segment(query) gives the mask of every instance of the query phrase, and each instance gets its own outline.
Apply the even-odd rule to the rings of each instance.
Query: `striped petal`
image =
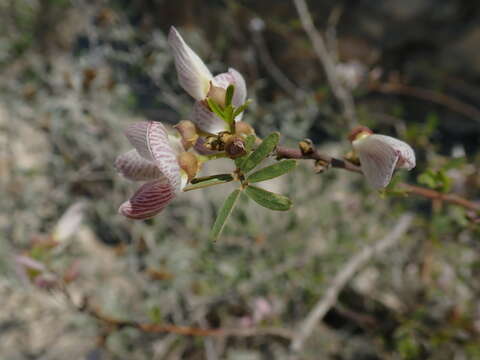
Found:
[[[210,87],[210,82],[213,77],[209,70],[200,58],[185,42],[176,29],[172,25],[168,37],[168,42],[173,53],[175,65],[179,82],[183,89],[195,99],[198,100],[202,100],[206,97]]]
[[[397,168],[405,168],[409,170],[415,166],[415,156],[412,148],[404,142],[389,136],[374,134],[354,141],[352,144],[359,157],[362,171],[370,185],[377,189],[383,188],[388,185],[392,177],[393,171]]]
[[[129,126],[126,131],[126,135],[130,142],[141,156],[147,160],[153,162],[160,171],[168,180],[173,188],[179,191],[181,182],[180,175],[180,169],[177,158],[178,152],[172,146],[169,140],[168,134],[164,126],[158,122],[149,121],[135,123]]]
[[[150,218],[162,211],[171,201],[175,196],[175,190],[166,178],[162,178],[158,180],[146,183],[140,187],[134,195],[127,201],[120,206],[119,213],[124,216],[131,219],[142,220]]]
[[[128,179],[135,181],[144,181],[156,179],[162,175],[160,171],[153,162],[147,160],[138,154],[137,150],[133,149],[117,157],[114,165],[118,172],[123,176]]]
[[[212,134],[216,134],[222,131],[227,131],[228,127],[225,121],[224,121],[211,111],[207,107],[203,102],[198,101],[194,104],[192,117],[193,121],[198,127],[201,130]]]

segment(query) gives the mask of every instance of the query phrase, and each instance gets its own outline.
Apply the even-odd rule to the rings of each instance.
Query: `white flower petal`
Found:
[[[119,213],[131,219],[141,220],[150,218],[154,216],[164,209],[171,201],[175,196],[175,190],[166,178],[163,178],[158,180],[146,183],[140,187],[134,195],[127,201],[120,206]]]
[[[395,138],[388,136],[382,135],[378,135],[374,134],[375,137],[387,143],[396,151],[399,156],[398,162],[396,166],[397,168],[401,168],[409,170],[413,169],[416,165],[416,160],[414,151],[411,146],[404,142]]]
[[[387,145],[391,147],[397,154],[399,158],[396,168],[403,168],[409,170],[413,169],[416,164],[416,160],[414,150],[405,142],[390,136],[374,134],[369,137],[376,141],[382,142]]]
[[[227,131],[228,127],[225,121],[224,121],[211,111],[207,107],[203,102],[198,101],[194,104],[192,117],[193,121],[198,127],[201,130],[212,134],[216,134],[222,131]]]
[[[162,175],[160,171],[157,167],[153,162],[147,160],[138,154],[138,152],[134,149],[133,149],[117,157],[114,165],[118,172],[123,176],[128,179],[136,181],[144,181],[156,179]]]
[[[168,42],[173,53],[178,79],[182,88],[196,100],[203,100],[207,95],[210,85],[210,81],[214,78],[204,63],[200,58],[185,42],[176,29],[172,25],[168,37]]]
[[[359,157],[362,171],[370,185],[377,189],[386,187],[390,182],[394,169],[401,166],[410,169],[415,165],[415,157],[413,151],[409,145],[397,139],[387,136],[374,134],[354,141],[352,144]],[[404,162],[409,165],[400,164],[400,162]]]
[[[228,70],[232,77],[234,86],[235,86],[235,90],[234,95],[232,101],[233,105],[237,107],[244,104],[246,100],[247,94],[247,90],[245,81],[242,75],[236,70],[232,68],[228,68],[230,69]]]
[[[174,149],[170,143],[168,134],[164,126],[158,122],[149,121],[135,123],[129,126],[126,131],[126,135],[130,142],[141,156],[147,160],[153,162],[164,176],[168,179],[173,188],[180,191],[180,169],[177,158],[178,154],[177,149]]]

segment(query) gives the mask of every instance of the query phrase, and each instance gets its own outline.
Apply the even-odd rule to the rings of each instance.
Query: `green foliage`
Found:
[[[246,110],[246,108],[250,105],[251,101],[250,99],[246,99],[248,100],[242,105],[235,109],[234,114],[233,112],[233,117],[235,118],[239,115]]]
[[[419,175],[417,181],[422,184],[428,187],[445,193],[450,191],[452,184],[452,180],[446,173],[446,169],[440,169],[436,171],[432,169],[427,169],[426,171]]]
[[[235,132],[234,131],[235,118],[244,111],[245,111],[251,101],[249,99],[243,104],[237,108],[233,106],[232,101],[235,89],[233,85],[229,85],[226,90],[225,97],[225,106],[222,106],[210,98],[207,97],[206,100],[212,112],[213,112],[221,119],[227,124],[231,132]]]
[[[424,122],[412,124],[408,126],[406,136],[408,140],[421,145],[425,146],[429,144],[431,138],[435,132],[438,128],[439,120],[438,114],[435,112],[429,112]]]
[[[231,174],[216,174],[218,175],[206,176],[208,177],[195,178],[191,180],[191,184],[183,188],[184,192],[188,191],[195,190],[211,186],[224,184],[233,181],[234,179]]]
[[[211,231],[210,236],[213,240],[217,240],[219,237],[235,205],[240,194],[240,190],[236,189],[227,197],[223,205],[218,214],[214,224]]]
[[[232,101],[234,93],[234,85],[229,85],[227,88],[226,92],[225,101],[226,107],[229,107],[232,103]]]
[[[226,121],[225,116],[224,110],[214,101],[211,99],[207,97],[206,100],[209,106],[210,110],[216,114],[217,116],[225,121]]]
[[[254,183],[263,181],[275,178],[283,175],[289,172],[295,168],[297,164],[296,160],[290,159],[288,160],[284,160],[259,170],[249,175],[247,179],[248,183]]]
[[[245,190],[245,192],[249,197],[260,205],[271,210],[280,211],[286,211],[290,209],[292,205],[292,203],[290,199],[282,195],[276,194],[255,186],[249,185]]]
[[[252,170],[257,166],[274,150],[278,143],[280,138],[279,133],[272,133],[265,138],[262,142],[245,160],[241,165],[240,169],[245,173],[247,173]]]
[[[157,305],[151,306],[148,312],[148,316],[151,322],[154,323],[158,324],[162,322],[162,315],[160,307]]]

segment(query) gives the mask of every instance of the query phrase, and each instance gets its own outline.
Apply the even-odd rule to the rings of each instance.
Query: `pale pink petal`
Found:
[[[204,100],[209,90],[210,82],[213,77],[209,70],[200,58],[185,42],[176,29],[172,26],[169,33],[168,42],[173,53],[178,79],[180,84],[184,90],[197,100]]]
[[[114,165],[117,170],[120,174],[128,179],[136,181],[143,181],[152,180],[161,177],[161,172],[153,162],[147,160],[138,154],[138,152],[134,149],[133,149],[117,157]]]
[[[399,160],[396,166],[398,168],[403,168],[409,170],[413,169],[416,164],[415,154],[411,146],[404,142],[395,138],[389,136],[374,134],[373,137],[378,140],[382,141],[396,151],[399,156]]]
[[[15,262],[20,265],[28,269],[30,269],[35,270],[40,272],[47,271],[47,269],[45,265],[29,256],[25,255],[18,255],[16,256],[15,257]]]
[[[121,205],[119,209],[119,213],[131,219],[143,220],[153,217],[165,208],[175,196],[175,189],[172,187],[167,179],[163,178],[158,180],[146,183],[140,187],[134,195],[126,202]]]
[[[227,131],[228,127],[225,121],[224,121],[211,111],[207,107],[203,102],[197,101],[194,105],[192,114],[193,122],[197,125],[200,130],[213,134],[216,134],[222,131]]]
[[[177,158],[178,154],[171,144],[165,127],[159,122],[148,121],[135,123],[129,126],[126,131],[126,136],[137,151],[143,158],[154,163],[160,171],[169,181],[173,188],[180,190],[180,169]]]
[[[398,161],[399,157],[396,151],[383,141],[374,138],[374,134],[352,142],[353,146],[359,157],[362,171],[370,185],[375,188],[378,189],[386,187],[390,181],[394,170]]]
[[[222,88],[226,90],[228,86],[232,84],[235,85],[233,76],[230,72],[226,72],[217,75],[212,79],[212,83],[214,86]]]
[[[232,77],[234,86],[235,86],[234,96],[233,97],[232,102],[235,107],[239,107],[239,106],[244,104],[246,100],[247,92],[246,84],[244,79],[242,75],[236,70],[232,68],[228,68],[230,69],[228,70]]]
[[[131,144],[137,151],[142,157],[149,161],[153,161],[154,159],[150,148],[147,133],[148,135],[149,122],[143,121],[141,122],[137,122],[129,125],[125,131],[125,135]]]

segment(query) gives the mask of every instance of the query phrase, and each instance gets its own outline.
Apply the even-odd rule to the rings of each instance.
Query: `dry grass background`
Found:
[[[122,130],[133,121],[152,119],[172,124],[189,116],[191,101],[178,87],[165,40],[166,21],[178,23],[192,45],[220,72],[228,63],[246,74],[253,104],[246,118],[262,136],[279,129],[284,143],[291,145],[306,136],[312,137],[325,152],[339,156],[348,151],[343,126],[309,46],[291,6],[280,4],[269,18],[260,4],[255,11],[266,20],[274,50],[273,58],[303,90],[298,98],[283,92],[261,60],[261,49],[253,45],[250,33],[244,31],[254,5],[210,2],[201,12],[207,19],[192,23],[192,10],[179,11],[171,2],[140,1],[134,6],[122,2],[54,1],[17,1],[0,3],[0,56],[2,84],[0,102],[0,270],[0,355],[1,359],[288,359],[288,341],[276,336],[206,338],[167,334],[147,334],[132,328],[113,329],[70,305],[59,290],[40,289],[19,276],[13,259],[53,236],[60,244],[35,255],[59,274],[73,267],[79,276],[67,287],[77,305],[85,295],[105,314],[120,319],[212,328],[260,329],[266,327],[294,330],[326,291],[334,275],[360,250],[389,234],[403,213],[415,213],[413,224],[394,247],[372,261],[353,278],[302,349],[301,359],[480,359],[480,319],[478,270],[479,230],[463,210],[452,206],[430,205],[427,200],[396,197],[381,199],[355,174],[331,170],[315,176],[310,164],[301,164],[296,172],[268,184],[269,189],[291,196],[296,206],[288,213],[270,212],[242,198],[220,242],[212,245],[207,235],[230,184],[183,194],[163,214],[147,222],[132,222],[117,215],[117,207],[134,191],[135,186],[116,174],[113,167],[114,158],[129,147]],[[410,180],[428,167],[446,163],[452,146],[472,149],[471,143],[454,140],[446,146],[439,143],[449,130],[443,122],[427,134],[425,115],[407,122],[398,118],[404,113],[412,113],[410,100],[370,97],[366,88],[359,88],[359,115],[367,123],[414,142],[420,162]],[[450,171],[455,191],[474,200],[478,194],[478,146],[468,152],[467,163]],[[224,36],[209,37],[214,26],[199,27],[220,14],[226,15],[217,27],[226,29]],[[374,119],[379,112],[397,116],[394,125]],[[228,169],[229,163],[208,163],[205,173]],[[290,43],[286,51],[275,57],[281,35]],[[464,120],[466,132],[479,133],[478,122]],[[449,123],[456,119],[440,110],[433,115]],[[262,306],[267,304],[264,316],[255,323],[254,315]],[[282,26],[286,8],[292,10],[288,21]],[[192,2],[183,1],[177,6],[188,9]]]

